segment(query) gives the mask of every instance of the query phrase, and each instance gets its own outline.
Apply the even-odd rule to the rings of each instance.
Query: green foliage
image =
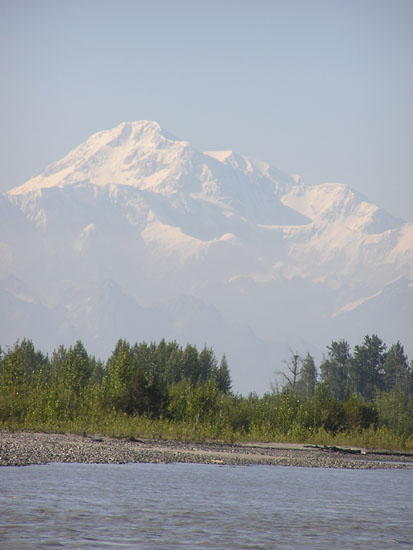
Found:
[[[187,379],[191,381],[192,385],[196,385],[200,376],[199,355],[196,347],[189,344],[187,344],[183,353],[181,363],[181,367],[182,377]]]
[[[225,354],[224,354],[221,359],[219,367],[216,367],[216,361],[211,370],[211,374],[214,375],[217,382],[218,388],[220,392],[225,394],[230,392],[232,384],[231,380],[230,373],[227,361]]]
[[[72,392],[77,395],[85,388],[91,376],[92,371],[91,369],[90,360],[86,350],[81,342],[77,341],[75,345],[70,347],[64,358],[62,366],[63,370],[63,381],[66,387]]]
[[[110,409],[120,410],[128,414],[146,414],[150,417],[160,416],[166,408],[168,399],[166,383],[165,379],[160,372],[159,363],[161,352],[157,355],[157,350],[152,346],[147,346],[146,344],[136,345],[132,347],[125,340],[119,340],[112,355],[107,362],[106,374],[103,378],[103,393],[104,399],[103,406]],[[160,345],[164,347],[164,341]]]
[[[409,368],[408,359],[404,352],[404,348],[399,341],[390,347],[386,355],[383,366],[384,374],[384,381],[383,386],[386,391],[390,391],[394,389],[397,391],[402,391],[407,392],[412,390],[411,385],[411,378]]]
[[[413,393],[408,394],[407,391],[394,389],[389,392],[378,392],[375,399],[375,405],[378,415],[379,424],[385,426],[395,433],[406,438],[413,433]]]
[[[195,386],[189,380],[185,379],[171,387],[169,410],[170,416],[179,420],[185,421],[195,425],[200,422],[213,423],[220,411],[220,404],[222,396],[219,390],[215,379],[211,378],[206,382],[200,383]]]
[[[352,360],[350,361],[349,372],[349,387],[351,393],[358,393],[368,400],[372,399],[376,390],[382,389],[384,385],[384,371],[385,353],[386,347],[380,338],[376,335],[369,336],[365,336],[363,344],[355,346]]]
[[[198,381],[205,382],[210,379],[213,373],[217,367],[217,361],[213,352],[212,348],[207,348],[205,345],[200,353],[198,359],[199,373]]]
[[[317,370],[314,361],[313,357],[308,353],[304,359],[302,360],[302,364],[299,378],[296,385],[296,389],[303,398],[310,397],[314,395],[316,389],[317,379]]]
[[[0,366],[1,379],[3,384],[10,387],[22,387],[31,380],[47,361],[45,356],[39,351],[36,352],[32,342],[23,338],[22,342],[17,341],[13,347],[3,354]]]
[[[306,427],[321,428],[329,432],[335,433],[341,429],[342,429],[344,422],[344,408],[342,402],[335,398],[329,388],[325,383],[322,383],[317,386],[314,396],[309,399],[305,421]]]
[[[343,403],[344,411],[344,426],[346,430],[367,429],[371,426],[377,426],[378,418],[377,412],[372,403],[368,402],[359,395],[352,395]]]
[[[376,336],[366,336],[362,344],[354,348],[353,355],[346,341],[333,342],[328,348],[328,355],[321,365],[321,382],[317,384],[317,370],[313,358],[308,353],[303,359],[295,353],[287,364],[289,371],[285,387],[259,396],[253,393],[245,397],[232,393],[230,372],[225,354],[218,365],[213,349],[205,346],[200,352],[190,344],[183,348],[175,342],[130,343],[120,339],[106,365],[90,356],[80,341],[68,348],[61,346],[49,357],[36,350],[30,340],[23,340],[5,351],[0,351],[0,427],[76,431],[92,431],[124,436],[169,437],[184,439],[222,438],[228,441],[241,440],[271,440],[306,441],[343,444],[350,441],[387,446],[413,448],[413,372],[402,346],[398,341],[386,351],[386,345]]]
[[[337,341],[339,342],[334,341],[327,347],[328,351],[327,359],[324,360],[320,367],[322,381],[325,383],[335,398],[341,400],[344,398],[348,384],[349,368],[351,357],[349,344],[344,340]]]

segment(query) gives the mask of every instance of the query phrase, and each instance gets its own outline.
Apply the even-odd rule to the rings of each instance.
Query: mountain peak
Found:
[[[155,137],[172,141],[181,141],[170,133],[161,127],[159,123],[155,121],[145,120],[138,121],[123,122],[112,129],[103,131],[93,135],[90,139],[96,136],[109,136],[113,135],[116,139],[118,137],[125,140],[130,139],[137,141],[150,137]]]
[[[190,147],[188,142],[180,140],[161,128],[157,122],[143,120],[132,122],[123,122],[114,128],[97,132],[59,161],[50,165],[39,175],[29,180],[24,184],[10,191],[8,195],[18,195],[35,192],[47,188],[56,187],[61,188],[69,185],[90,184],[101,186],[122,184],[144,189],[158,185],[158,178],[154,177],[155,173],[172,171],[176,170],[176,165],[181,163],[183,157],[187,157]]]

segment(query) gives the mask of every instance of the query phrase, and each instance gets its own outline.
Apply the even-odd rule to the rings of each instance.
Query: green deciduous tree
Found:
[[[131,347],[127,341],[119,340],[112,355],[107,361],[107,372],[104,382],[104,394],[107,406],[120,410],[128,414],[145,414],[150,417],[161,415],[167,407],[168,399],[168,391],[165,377],[161,370],[162,357],[157,357],[156,350],[156,345],[146,345],[145,343]]]
[[[334,433],[340,430],[343,426],[345,417],[343,403],[333,396],[328,386],[324,383],[320,383],[317,387],[314,395],[307,403],[307,415],[309,426],[316,428],[322,427],[326,430]]]
[[[354,349],[353,356],[349,368],[349,386],[352,393],[358,393],[368,400],[372,399],[375,391],[383,388],[384,382],[384,372],[383,368],[386,356],[385,352],[386,346],[380,338],[376,335],[366,335],[362,345],[356,345]]]
[[[75,345],[70,347],[64,358],[62,367],[63,369],[63,376],[66,386],[71,389],[74,393],[79,394],[86,386],[91,376],[92,372],[91,366],[88,354],[81,341],[77,341]]]
[[[347,430],[368,429],[371,425],[376,426],[378,418],[377,413],[372,403],[368,402],[362,397],[359,395],[352,395],[343,403],[345,420],[344,418],[344,426]]]
[[[1,363],[1,376],[3,383],[7,384],[11,386],[16,385],[20,385],[24,382],[30,381],[36,374],[48,361],[41,351],[36,351],[32,341],[24,338],[21,342],[17,341],[12,348],[7,350],[3,355]]]
[[[392,345],[387,352],[383,366],[384,376],[384,382],[383,384],[385,392],[394,389],[401,391],[410,391],[410,381],[411,375],[407,356],[401,343],[398,340],[397,343]]]
[[[344,340],[334,341],[327,347],[328,351],[327,357],[320,366],[321,376],[321,380],[325,383],[329,390],[336,399],[343,400],[347,387],[350,359],[351,361],[350,345]]]

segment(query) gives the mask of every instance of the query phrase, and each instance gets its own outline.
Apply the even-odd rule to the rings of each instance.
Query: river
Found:
[[[217,549],[372,549],[413,548],[413,472],[409,470],[350,470],[263,466],[239,467],[191,464],[138,464],[116,465],[52,464],[46,466],[8,467],[0,468],[0,549],[52,549],[55,548],[86,549]]]

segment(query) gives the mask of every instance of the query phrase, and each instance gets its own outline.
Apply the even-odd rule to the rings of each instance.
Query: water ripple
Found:
[[[174,550],[178,548],[203,549],[208,548],[245,549],[300,549],[371,548],[380,549],[413,547],[413,539],[411,507],[412,472],[408,470],[378,470],[372,471],[253,466],[247,468],[184,464],[139,464],[117,465],[54,464],[45,466],[0,469],[0,549],[64,548],[83,549],[151,549]]]

